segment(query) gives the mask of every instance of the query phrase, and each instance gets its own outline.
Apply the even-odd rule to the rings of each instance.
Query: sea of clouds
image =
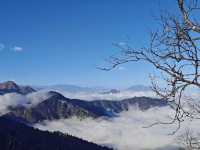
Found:
[[[146,111],[142,111],[135,107],[133,107],[126,111],[119,114],[119,116],[111,119],[105,118],[101,118],[95,119],[89,118],[82,120],[75,117],[70,119],[65,119],[50,121],[45,121],[39,124],[35,124],[35,127],[43,130],[56,131],[60,131],[66,133],[91,141],[95,143],[109,146],[113,147],[118,150],[142,150],[147,149],[151,150],[155,149],[170,150],[175,149],[178,145],[177,137],[183,133],[186,128],[192,128],[195,132],[199,132],[199,125],[200,121],[194,121],[192,122],[189,120],[183,123],[180,130],[174,135],[167,135],[172,132],[177,128],[177,124],[171,125],[158,125],[148,128],[143,128],[157,121],[170,121],[172,116],[174,115],[174,111],[170,107],[152,108]],[[46,99],[49,95],[43,91],[32,93],[25,96],[14,93],[7,94],[0,96],[0,115],[4,114],[8,112],[10,106],[25,105],[23,106],[30,107],[36,105]],[[61,93],[70,98],[77,98],[89,100],[98,99],[118,100],[131,97],[138,96],[148,96],[153,97],[152,93],[149,92],[149,96],[146,92],[135,92],[125,91],[120,93],[112,94],[92,93],[92,94],[84,92],[76,93],[63,92]]]
[[[74,99],[80,99],[89,101],[94,100],[120,100],[128,98],[136,97],[140,97],[144,96],[149,97],[156,97],[155,93],[152,91],[122,91],[118,93],[109,93],[93,92],[71,92],[60,90],[56,90],[61,93],[66,97]]]
[[[23,95],[15,93],[7,93],[9,94],[0,95],[0,114],[4,114],[8,112],[9,110],[8,108],[11,106],[15,107],[15,106],[19,105],[23,105],[27,107],[30,107],[36,105],[49,97],[49,95],[47,91],[43,90],[36,92],[27,95]],[[153,92],[149,91],[150,92],[137,92],[125,91],[118,93],[114,94],[110,93],[105,94],[98,92],[72,92],[64,91],[60,90],[60,91],[57,90],[57,93],[58,92],[62,93],[65,97],[75,99],[80,99],[88,101],[95,100],[120,100],[137,96],[137,97],[144,96],[152,97],[153,96]]]
[[[110,146],[118,150],[156,150],[154,149],[171,150],[176,149],[180,146],[177,139],[185,130],[187,128],[192,125],[198,130],[198,123],[185,122],[180,130],[174,135],[168,135],[177,129],[177,124],[169,125],[154,125],[156,126],[145,128],[148,126],[158,121],[162,121],[166,122],[171,120],[171,118],[174,114],[170,107],[163,107],[161,108],[153,108],[146,111],[142,111],[136,108],[132,108],[120,114],[120,116],[115,118],[109,119],[102,118],[96,119],[89,118],[82,120],[75,117],[70,119],[64,119],[52,121],[45,121],[42,123],[36,124],[35,127],[44,130],[55,131],[59,131],[73,135],[87,140],[98,144]]]

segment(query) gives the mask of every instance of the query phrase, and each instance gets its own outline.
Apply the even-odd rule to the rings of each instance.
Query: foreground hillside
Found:
[[[56,132],[52,133],[47,131],[41,131],[37,129],[35,129],[26,125],[5,117],[0,117],[0,149],[3,150],[111,150],[111,149],[104,147],[99,146],[95,144],[87,142],[78,138],[69,135],[65,135],[59,132]]]

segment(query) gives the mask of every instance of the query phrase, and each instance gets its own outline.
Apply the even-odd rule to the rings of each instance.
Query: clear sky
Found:
[[[88,86],[102,86],[109,87],[116,86],[123,87],[138,84],[149,84],[148,74],[154,72],[150,66],[143,64],[132,64],[124,65],[117,69],[109,72],[106,72],[96,69],[97,66],[104,64],[104,59],[118,51],[111,43],[126,41],[128,36],[133,46],[138,47],[145,45],[147,42],[150,29],[155,29],[156,25],[155,16],[159,14],[161,9],[166,9],[175,13],[177,5],[175,0],[0,0],[0,16],[1,20],[0,29],[0,81],[13,80],[22,84],[46,85],[53,84],[72,84]]]

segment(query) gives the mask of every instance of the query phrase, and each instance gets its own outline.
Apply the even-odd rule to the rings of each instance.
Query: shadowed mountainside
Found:
[[[98,144],[91,143],[75,137],[68,135],[63,134],[59,132],[55,132],[41,131],[32,127],[26,125],[6,117],[0,117],[0,148],[3,150],[84,150],[82,149],[89,150],[111,150],[111,149],[104,147],[96,145]]]

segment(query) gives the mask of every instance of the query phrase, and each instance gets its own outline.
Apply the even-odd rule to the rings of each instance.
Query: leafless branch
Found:
[[[199,22],[195,18],[195,14],[199,12],[199,4],[197,0],[189,0],[186,6],[186,0],[177,0],[177,4],[180,12],[180,16],[167,14],[162,16],[161,14],[160,21],[161,26],[159,30],[150,34],[150,41],[148,46],[140,48],[134,48],[128,45],[115,44],[115,46],[121,50],[120,55],[110,57],[109,61],[110,67],[106,68],[100,68],[103,70],[110,70],[117,67],[119,65],[130,62],[134,62],[143,61],[148,63],[155,67],[164,76],[163,80],[166,86],[164,87],[153,80],[152,81],[152,88],[154,92],[164,100],[168,101],[168,102],[175,111],[175,114],[172,120],[168,123],[158,122],[151,125],[162,124],[170,124],[177,123],[178,127],[175,132],[179,129],[182,122],[187,118],[198,119],[200,114],[200,109],[197,108],[197,105],[193,105],[193,109],[197,109],[195,115],[190,111],[184,107],[183,102],[183,96],[186,90],[192,86],[200,89],[200,54],[200,44],[199,46],[200,38],[200,26]]]

